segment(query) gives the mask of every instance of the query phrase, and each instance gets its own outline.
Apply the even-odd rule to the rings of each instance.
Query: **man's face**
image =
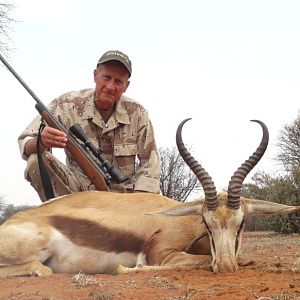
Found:
[[[95,103],[97,108],[103,110],[108,110],[112,109],[114,105],[118,102],[121,96],[126,90],[129,84],[129,76],[128,72],[124,66],[120,62],[114,61],[109,61],[98,66],[98,68],[94,70],[94,81],[96,85],[95,90]]]

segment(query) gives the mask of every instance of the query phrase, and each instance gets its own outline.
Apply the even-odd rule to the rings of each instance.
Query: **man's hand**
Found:
[[[68,140],[67,137],[67,135],[63,132],[51,127],[45,127],[41,133],[41,144],[46,148],[50,148],[54,147],[61,148],[65,148]]]
[[[65,148],[68,140],[66,135],[65,133],[53,128],[49,127],[45,127],[42,132],[40,141],[41,143],[41,151],[44,151],[50,148],[54,147],[61,148]],[[31,138],[31,139],[27,141],[26,146],[25,144],[24,154],[29,157],[32,154],[37,152],[36,144],[37,140],[37,138]]]

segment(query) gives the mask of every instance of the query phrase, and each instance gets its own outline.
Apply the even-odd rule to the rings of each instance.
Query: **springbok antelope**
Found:
[[[201,165],[192,157],[182,142],[181,133],[183,125],[188,119],[179,124],[176,135],[177,146],[180,154],[202,184],[205,196],[203,199],[181,204],[176,201],[160,195],[148,193],[125,194],[106,192],[82,192],[64,196],[25,211],[17,213],[0,226],[0,277],[23,275],[36,275],[41,276],[56,273],[76,273],[80,271],[89,274],[101,273],[114,274],[140,269],[152,269],[182,267],[212,268],[214,272],[233,272],[238,269],[237,258],[246,216],[256,214],[280,214],[300,211],[300,206],[289,206],[261,200],[247,199],[240,196],[241,187],[245,178],[263,156],[268,144],[268,130],[264,123],[257,120],[253,120],[262,126],[263,136],[258,148],[236,171],[229,182],[228,193],[223,192],[218,194],[211,178]],[[146,264],[142,268],[136,264]]]

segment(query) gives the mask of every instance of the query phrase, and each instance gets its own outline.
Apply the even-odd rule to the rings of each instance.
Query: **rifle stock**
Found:
[[[94,161],[86,152],[78,142],[72,133],[68,132],[65,128],[49,110],[45,106],[38,103],[35,107],[44,120],[49,126],[64,132],[67,134],[68,138],[67,146],[66,147],[81,168],[95,186],[97,190],[101,191],[105,191],[110,190],[104,178],[107,176],[104,173],[100,168]]]
[[[68,150],[72,155],[80,167],[99,191],[105,191],[109,190],[108,184],[105,180],[106,176],[99,166],[83,148],[78,142],[72,133],[66,130],[66,129],[46,106],[42,102],[29,87],[15,71],[4,58],[0,53],[0,59],[3,63],[8,69],[27,91],[34,99],[37,102],[35,106],[39,113],[45,121],[49,126],[64,132],[66,133],[68,138],[67,147]]]

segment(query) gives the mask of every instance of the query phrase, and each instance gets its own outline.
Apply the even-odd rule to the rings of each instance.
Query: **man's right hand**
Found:
[[[41,144],[41,151],[44,151],[50,148],[56,147],[59,148],[65,148],[68,140],[67,135],[63,132],[58,130],[51,127],[46,126],[43,130],[41,134],[41,140],[40,138]],[[29,157],[32,154],[37,152],[36,144],[37,140],[37,138],[32,138],[26,143],[24,151],[24,154]]]
[[[43,147],[47,148],[51,148],[55,147],[60,148],[65,148],[68,140],[67,137],[66,133],[63,132],[51,127],[45,127],[41,133],[41,143]]]

